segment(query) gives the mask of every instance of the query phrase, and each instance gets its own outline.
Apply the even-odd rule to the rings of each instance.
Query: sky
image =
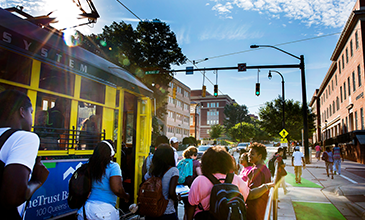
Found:
[[[236,67],[240,63],[244,63],[248,66],[267,65],[299,64],[299,60],[272,48],[249,49],[251,44],[275,46],[296,56],[304,55],[305,61],[305,74],[307,101],[309,103],[314,93],[320,86],[331,64],[330,58],[335,48],[340,35],[355,4],[355,0],[118,0],[92,0],[100,16],[95,24],[82,26],[76,29],[87,35],[92,33],[96,34],[101,33],[104,26],[108,26],[114,21],[118,22],[122,21],[135,27],[141,19],[151,21],[157,18],[169,25],[171,30],[176,34],[177,41],[188,61],[185,65],[171,67],[175,70],[181,70],[196,64],[195,68]],[[240,105],[247,105],[249,113],[258,115],[259,108],[278,97],[282,92],[281,76],[273,72],[272,80],[268,79],[268,69],[250,69],[245,72],[239,72],[235,70],[219,70],[217,78],[215,72],[206,70],[204,83],[209,93],[213,94],[213,85],[218,83],[219,93],[228,95]],[[58,29],[69,28],[75,25],[88,22],[84,19],[77,19],[80,12],[73,0],[39,0],[35,1],[19,0],[0,0],[0,7],[5,8],[20,5],[24,7],[24,11],[34,16],[45,15],[52,12],[51,17],[55,17],[59,22],[51,25]],[[271,69],[279,72],[283,75],[285,83],[285,98],[302,102],[302,93],[300,69]],[[195,71],[193,75],[187,75],[183,72],[176,72],[174,77],[192,89],[201,89],[203,84],[203,72]],[[255,85],[258,80],[261,85],[261,96],[255,96]],[[80,0],[81,6],[85,11],[91,12],[85,0]],[[122,5],[123,3],[129,10]]]

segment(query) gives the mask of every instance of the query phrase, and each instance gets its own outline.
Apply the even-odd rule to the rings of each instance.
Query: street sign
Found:
[[[246,63],[241,63],[239,64],[238,65],[238,69],[239,73],[241,71],[246,71]]]
[[[281,141],[279,142],[284,143],[288,143],[288,140],[285,138],[281,138]]]
[[[282,130],[281,131],[279,134],[281,137],[285,138],[289,133],[284,129]]]
[[[186,75],[192,75],[194,71],[193,72],[194,67],[186,67]]]
[[[151,71],[146,71],[145,74],[158,74],[159,72],[159,70],[155,70]]]

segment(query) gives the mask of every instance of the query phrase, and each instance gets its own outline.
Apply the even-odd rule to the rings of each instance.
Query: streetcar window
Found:
[[[27,85],[30,85],[31,71],[32,62],[31,59],[25,57],[8,51],[6,50],[0,49],[0,78],[14,82],[16,82]]]
[[[52,91],[59,93],[68,95],[72,96],[74,95],[74,91],[75,75],[71,73],[69,73],[53,66],[42,63],[41,65],[41,69],[39,86],[40,88]]]
[[[81,86],[80,97],[88,100],[98,102],[104,104],[105,102],[105,94],[106,86],[102,84],[96,82],[85,78],[82,78],[81,82]]]

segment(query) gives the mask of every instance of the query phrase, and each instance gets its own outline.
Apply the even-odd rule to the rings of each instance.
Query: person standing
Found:
[[[44,142],[46,146],[47,150],[59,150],[59,144],[61,137],[60,135],[64,133],[65,119],[64,114],[67,108],[67,102],[65,98],[63,98],[59,97],[55,102],[55,106],[52,108],[48,110],[48,118],[47,127],[51,128],[49,134],[44,138]]]
[[[321,147],[317,144],[315,147],[316,153],[317,163],[320,159],[321,151]]]
[[[125,202],[128,203],[130,197],[128,193],[125,192],[123,185],[123,179],[121,170],[118,164],[112,161],[115,154],[112,140],[103,140],[95,147],[93,155],[90,158],[88,163],[90,168],[92,187],[90,194],[85,204],[85,214],[82,207],[77,212],[78,216],[78,220],[83,220],[86,212],[86,218],[96,220],[105,220],[103,219],[115,220],[119,219],[119,211],[115,207],[117,201],[117,197],[123,198]]]
[[[177,166],[179,156],[178,155],[177,150],[179,145],[178,140],[176,137],[171,137],[169,143],[170,141],[170,145],[174,151],[175,166]]]
[[[285,174],[286,174],[285,167],[286,166],[284,162],[283,161],[283,157],[284,149],[280,147],[279,147],[277,152],[276,155],[277,157],[275,161],[278,165],[278,169],[277,174],[278,175],[280,180],[279,185],[279,187],[282,186],[284,193],[284,195],[286,195],[288,191],[286,188],[285,176],[282,175]]]
[[[327,177],[329,177],[329,170],[331,173],[331,179],[333,179],[333,154],[330,149],[330,147],[326,147],[326,151],[324,152],[322,157],[325,162],[326,168]]]
[[[26,201],[29,200],[36,190],[40,188],[47,179],[49,172],[45,166],[41,162],[41,158],[37,156],[40,141],[37,134],[30,132],[32,125],[32,118],[33,108],[29,97],[24,93],[14,90],[8,90],[0,93],[0,101],[3,105],[0,109],[0,135],[5,135],[10,134],[11,129],[20,129],[9,136],[3,145],[0,152],[0,160],[2,174],[1,178],[0,199],[0,207],[1,219],[8,220],[21,219],[25,211]],[[6,136],[2,136],[2,139]]]
[[[248,180],[248,175],[250,172],[252,168],[253,164],[248,161],[248,154],[246,153],[242,153],[239,159],[240,164],[243,166],[243,167],[240,172],[239,176],[241,177],[243,181],[247,182]]]
[[[341,148],[340,148],[337,143],[334,148],[332,150],[333,153],[334,173],[336,176],[336,170],[340,176],[341,174],[341,166],[342,152]]]
[[[305,168],[304,154],[301,152],[299,146],[297,146],[294,148],[294,152],[292,158],[292,166],[294,166],[295,175],[296,181],[297,184],[301,184],[302,168]]]

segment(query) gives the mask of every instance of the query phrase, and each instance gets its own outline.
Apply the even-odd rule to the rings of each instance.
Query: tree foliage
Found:
[[[102,33],[97,35],[91,35],[83,39],[81,46],[90,51],[99,55],[124,68],[136,76],[148,87],[154,91],[154,97],[156,100],[157,117],[161,118],[166,113],[167,97],[167,91],[169,83],[174,77],[167,71],[171,69],[171,65],[177,65],[184,64],[187,60],[177,42],[175,34],[171,31],[169,26],[156,18],[153,22],[145,21],[140,21],[135,31],[131,25],[124,22],[114,22],[109,26],[105,26]],[[160,70],[159,74],[144,75],[147,70]]]
[[[230,129],[230,133],[233,139],[240,142],[247,141],[248,141],[255,136],[256,132],[255,126],[253,124],[245,122],[242,122],[235,125],[235,126]]]
[[[230,128],[241,122],[249,122],[252,120],[251,119],[248,115],[248,110],[246,106],[244,105],[239,105],[236,103],[233,104],[224,106],[224,114],[226,117],[226,118],[223,123],[226,129],[226,130],[230,130]]]
[[[211,128],[211,130],[209,134],[212,139],[216,139],[220,137],[221,137],[224,132],[224,126],[223,126],[219,124],[215,124],[217,125],[212,125]]]
[[[283,128],[282,124],[283,116],[283,99],[279,96],[278,98],[270,102],[266,102],[264,107],[259,108],[260,125],[263,130],[267,132],[270,137],[279,137],[279,133]],[[287,138],[289,140],[301,140],[301,131],[303,127],[302,106],[299,101],[289,100],[285,100],[285,130],[287,130],[289,134]],[[315,116],[309,108],[307,113],[308,117],[308,131],[313,131],[314,127],[314,120]]]

